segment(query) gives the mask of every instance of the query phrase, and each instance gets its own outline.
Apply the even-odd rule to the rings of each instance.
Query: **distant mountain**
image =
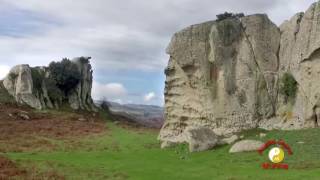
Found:
[[[114,102],[108,101],[109,111],[110,109],[111,114],[115,115],[116,119],[129,121],[134,122],[147,127],[157,128],[161,128],[162,125],[164,121],[164,111],[163,107],[152,105],[127,104],[121,104]],[[102,101],[96,101],[96,105],[99,106],[102,104]]]

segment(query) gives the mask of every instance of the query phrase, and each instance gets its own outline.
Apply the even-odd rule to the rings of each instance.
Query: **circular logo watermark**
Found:
[[[292,155],[293,154],[292,150],[288,144],[287,144],[282,140],[277,141],[275,140],[269,140],[258,149],[259,154],[262,155],[264,151],[270,148],[270,146],[277,146],[275,147],[271,147],[271,148],[268,153],[268,157],[271,162],[272,163],[264,162],[261,166],[265,169],[288,169],[289,167],[289,165],[285,163],[281,163],[284,161],[285,157],[285,151],[288,155]]]
[[[285,154],[282,148],[276,147],[273,148],[269,151],[268,156],[271,162],[274,163],[280,163],[284,160]]]

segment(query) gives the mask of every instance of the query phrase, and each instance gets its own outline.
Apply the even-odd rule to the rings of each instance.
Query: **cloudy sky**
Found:
[[[297,12],[304,11],[315,1],[310,0],[175,0],[40,0],[0,0],[0,80],[4,77],[11,67],[17,64],[29,64],[33,66],[46,65],[51,61],[57,61],[64,57],[91,56],[94,70],[93,98],[98,99],[105,98],[123,103],[154,104],[163,105],[163,91],[165,78],[163,72],[168,60],[165,49],[173,33],[189,25],[215,19],[215,15],[227,11],[242,12],[246,14],[261,13],[267,13],[271,19],[277,24],[289,18]]]

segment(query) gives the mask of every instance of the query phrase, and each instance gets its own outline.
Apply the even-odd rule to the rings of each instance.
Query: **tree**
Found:
[[[244,17],[244,13],[234,13],[236,14],[232,13],[226,12],[225,13],[219,14],[217,16],[217,21],[221,21],[225,19],[232,18],[239,18]]]
[[[51,62],[49,66],[50,76],[50,78],[54,80],[56,82],[56,86],[66,95],[67,95],[69,91],[75,87],[79,82],[81,79],[81,75],[76,64],[66,58],[65,58],[60,62]]]
[[[109,103],[105,97],[102,99],[101,107],[100,105],[100,107],[108,113],[110,113],[110,108],[111,104]]]

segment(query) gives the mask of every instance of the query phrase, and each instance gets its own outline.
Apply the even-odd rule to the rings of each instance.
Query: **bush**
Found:
[[[103,99],[101,104],[101,108],[107,112],[110,113],[110,106],[111,106],[109,102],[105,99]]]
[[[54,79],[50,78],[45,78],[45,82],[44,80],[47,89],[49,98],[53,101],[60,101],[61,97],[63,97],[63,93],[62,92],[56,85],[56,81]]]
[[[285,72],[280,81],[280,92],[285,98],[285,102],[292,101],[290,102],[294,103],[297,91],[297,82],[291,73],[287,72]]]
[[[225,19],[232,18],[239,18],[244,17],[244,13],[239,13],[233,14],[235,13],[224,12],[226,13],[218,14],[217,17],[217,21],[221,21]]]
[[[49,68],[50,74],[50,78],[54,80],[56,82],[56,86],[66,95],[67,95],[69,91],[75,87],[79,82],[81,78],[81,75],[76,64],[70,61],[69,59],[65,58],[60,62],[54,62],[50,63]]]

